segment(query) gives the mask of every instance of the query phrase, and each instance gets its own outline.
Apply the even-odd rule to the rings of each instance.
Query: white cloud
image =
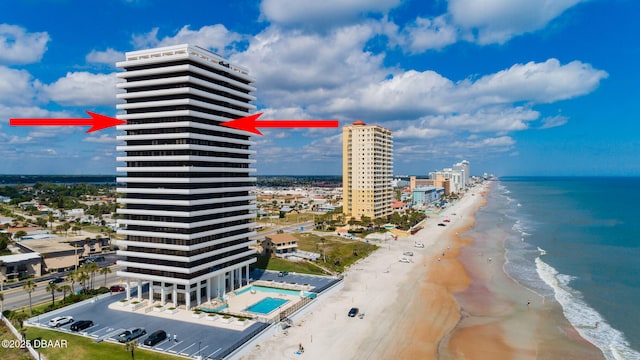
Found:
[[[51,84],[42,86],[42,91],[47,97],[47,98],[63,105],[85,106],[96,105],[113,105],[117,102],[116,97],[117,92],[116,85],[118,81],[114,73],[108,74],[95,74],[87,72],[69,72],[62,78]]]
[[[393,134],[394,139],[412,138],[419,139],[430,139],[442,136],[450,133],[444,130],[425,127],[417,127],[414,125],[409,125],[408,127],[394,131]]]
[[[476,97],[476,102],[499,103],[508,103],[518,101],[530,101],[536,103],[548,103],[571,98],[589,93],[599,86],[600,81],[608,77],[607,72],[595,69],[589,64],[576,61],[563,65],[556,59],[551,58],[541,63],[530,62],[526,64],[515,64],[511,68],[480,78],[469,86],[470,95]]]
[[[372,14],[385,14],[400,3],[400,0],[378,0],[374,1],[366,0],[326,0],[322,1],[310,0],[263,0],[260,6],[261,11],[264,18],[272,23],[276,23],[282,25],[294,25],[304,27],[332,26],[342,24],[352,23],[359,19],[361,15]]]
[[[443,15],[431,19],[418,17],[413,24],[408,26],[404,29],[406,33],[406,41],[411,52],[418,53],[433,49],[441,49],[458,41],[458,29],[448,21],[447,16]]]
[[[32,103],[36,94],[31,74],[24,70],[17,70],[2,66],[0,66],[0,105],[27,105]]]
[[[109,48],[103,51],[92,50],[86,57],[86,61],[92,63],[98,63],[107,64],[111,66],[115,66],[115,62],[122,61],[126,58],[123,52],[120,52],[111,48]]]
[[[542,121],[542,125],[539,129],[545,129],[562,126],[568,122],[568,118],[564,116],[560,115],[555,115],[557,116],[552,116],[543,118]]]
[[[235,42],[242,40],[244,38],[240,34],[230,31],[223,24],[214,24],[216,25],[204,26],[197,30],[191,30],[189,25],[184,25],[174,36],[166,36],[161,39],[158,36],[159,29],[155,28],[148,33],[140,35],[134,35],[132,39],[133,43],[136,48],[143,48],[167,46],[186,43],[193,44],[215,51],[223,55],[230,52],[229,47]]]
[[[47,49],[47,43],[50,39],[48,33],[44,32],[40,32],[28,33],[23,27],[6,24],[0,24],[0,63],[17,64],[21,64],[32,63],[40,61],[44,53]]]
[[[476,112],[453,114],[447,114],[432,116],[428,116],[422,119],[421,123],[428,127],[456,130],[462,130],[470,132],[500,132],[521,131],[529,128],[528,123],[538,119],[540,115],[539,112],[523,107],[516,107],[495,106],[491,107],[480,108]]]
[[[452,22],[463,29],[467,30],[469,35],[480,44],[503,43],[518,35],[542,29],[551,21],[568,9],[585,0],[453,0],[449,0],[448,11],[452,18]]]
[[[453,148],[476,149],[484,149],[488,151],[501,151],[499,152],[509,151],[514,146],[516,142],[511,137],[507,136],[500,136],[502,137],[487,138],[478,140],[464,141],[458,141],[453,143],[452,146]]]
[[[86,137],[81,141],[86,142],[98,143],[107,144],[114,144],[120,142],[116,139],[116,135],[107,134],[101,133],[103,134],[98,134],[92,133],[92,135]]]

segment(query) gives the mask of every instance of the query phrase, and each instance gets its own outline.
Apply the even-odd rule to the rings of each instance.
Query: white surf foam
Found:
[[[624,334],[607,323],[605,318],[585,302],[580,292],[568,286],[571,281],[576,279],[575,277],[563,274],[559,274],[557,270],[537,257],[535,261],[538,274],[546,283],[554,289],[555,297],[557,301],[561,304],[565,316],[581,335],[584,338],[599,348],[607,359],[612,360],[636,360],[640,359],[640,352],[632,349],[625,338]]]
[[[540,256],[546,255],[547,252],[545,252],[547,251],[539,247],[537,247],[538,252],[539,250]]]

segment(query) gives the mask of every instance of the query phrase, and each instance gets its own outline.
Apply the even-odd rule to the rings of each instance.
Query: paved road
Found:
[[[20,287],[4,291],[4,310],[13,310],[30,305],[29,304],[29,297],[27,292]],[[35,289],[31,294],[33,305],[49,301],[50,302],[52,297],[50,292],[45,291],[48,284],[48,280],[36,282],[37,285]],[[120,279],[116,274],[116,268],[112,268],[112,273],[107,275],[107,285],[110,286],[111,284],[120,283]],[[95,274],[94,285],[96,288],[104,285],[104,275],[99,274]],[[56,301],[62,298],[63,294],[58,292],[55,295]],[[57,284],[58,286],[67,285],[72,285],[68,282],[65,281]],[[73,285],[76,291],[81,287],[77,283]]]

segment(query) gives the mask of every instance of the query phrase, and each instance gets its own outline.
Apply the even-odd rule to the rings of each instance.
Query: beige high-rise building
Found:
[[[393,150],[392,131],[376,125],[367,125],[363,122],[358,120],[351,125],[343,127],[343,213],[348,217],[359,219],[364,216],[374,219],[392,214],[391,206],[393,199],[392,177],[393,173]]]

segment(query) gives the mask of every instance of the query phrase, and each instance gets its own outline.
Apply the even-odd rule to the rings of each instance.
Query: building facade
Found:
[[[386,216],[392,214],[393,190],[392,182],[393,170],[393,148],[392,131],[376,125],[367,125],[361,121],[356,121],[352,125],[343,127],[343,213],[350,218],[360,219],[364,216],[372,219]]]
[[[247,132],[220,126],[221,122],[247,115],[256,108],[251,104],[254,80],[244,68],[230,63],[216,54],[190,44],[128,52],[125,59],[116,66],[125,70],[117,75],[125,81],[117,85],[126,92],[117,96],[126,102],[116,107],[126,113],[117,117],[128,122],[118,127],[127,133],[117,137],[126,144],[116,149],[125,153],[116,160],[126,163],[116,171],[127,174],[116,181],[127,186],[117,188],[123,208],[118,209],[118,234],[126,235],[126,240],[118,241],[119,251],[127,259],[117,262],[125,268],[116,274],[126,279],[128,299],[133,281],[137,282],[139,299],[143,293],[142,283],[149,283],[148,299],[163,304],[185,305],[187,309],[224,294],[240,286],[249,276],[249,265],[255,261],[255,250],[248,248],[256,243],[249,238],[254,235],[255,197],[249,193],[256,185],[251,156],[254,152]]]

